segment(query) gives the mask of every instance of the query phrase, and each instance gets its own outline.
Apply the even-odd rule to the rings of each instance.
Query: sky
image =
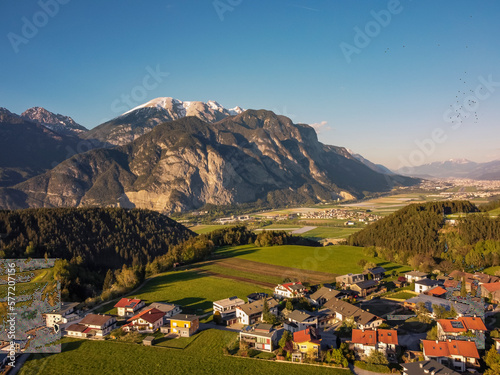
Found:
[[[474,1],[452,0],[403,0],[377,1],[355,0],[179,0],[149,1],[3,0],[0,5],[0,106],[18,114],[36,105],[69,116],[89,129],[151,99],[170,96],[181,100],[216,101],[227,108],[238,106],[248,109],[267,109],[289,117],[295,122],[314,125],[323,143],[346,147],[372,161],[394,169],[454,158],[466,158],[480,163],[500,158],[500,21],[500,2],[494,0]]]

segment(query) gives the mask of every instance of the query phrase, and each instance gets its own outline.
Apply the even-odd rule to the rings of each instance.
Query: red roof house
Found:
[[[123,298],[115,304],[114,307],[117,308],[117,312],[118,316],[125,317],[130,316],[134,314],[143,307],[145,306],[145,302],[139,299],[133,299]]]
[[[128,319],[128,323],[122,327],[124,330],[129,331],[136,330],[142,332],[153,332],[160,328],[163,324],[163,318],[166,313],[154,308],[150,308]]]
[[[394,353],[398,344],[398,338],[397,331],[392,329],[380,329],[368,330],[352,329],[352,339],[351,341],[357,354],[361,356],[368,356],[372,350],[376,350],[380,351],[387,355],[388,352]]]
[[[422,340],[423,348],[423,353],[426,360],[434,359],[441,363],[445,361],[456,370],[463,372],[468,368],[477,368],[479,365],[478,361],[480,357],[476,345],[473,341],[454,340],[442,341]]]

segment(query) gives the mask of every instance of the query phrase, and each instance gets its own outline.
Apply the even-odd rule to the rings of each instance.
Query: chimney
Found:
[[[422,368],[423,368],[424,365],[422,361],[420,364],[419,362],[419,367]]]
[[[450,339],[452,338],[448,339],[448,342],[450,342],[450,344],[452,340]]]
[[[436,344],[440,343],[438,342],[440,341],[436,340]]]

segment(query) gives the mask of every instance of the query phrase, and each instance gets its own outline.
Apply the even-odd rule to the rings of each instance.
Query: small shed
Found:
[[[152,346],[154,343],[155,337],[153,336],[148,336],[143,339],[143,345],[146,346]]]

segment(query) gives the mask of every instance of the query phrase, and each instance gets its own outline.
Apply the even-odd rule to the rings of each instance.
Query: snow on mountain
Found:
[[[70,117],[59,114],[52,113],[44,108],[40,107],[32,107],[23,112],[21,116],[23,119],[31,121],[48,128],[58,133],[65,134],[77,134],[82,133],[89,130],[77,123]]]
[[[204,119],[211,121],[216,121],[223,117],[236,115],[243,112],[245,110],[238,106],[230,109],[227,109],[215,101],[209,101],[205,103],[200,101],[183,101],[170,97],[159,97],[138,106],[126,112],[119,117],[129,114],[139,109],[148,108],[154,108],[167,111],[171,115],[172,119],[176,119],[188,116],[205,117]],[[205,116],[199,116],[200,112],[205,112]]]

